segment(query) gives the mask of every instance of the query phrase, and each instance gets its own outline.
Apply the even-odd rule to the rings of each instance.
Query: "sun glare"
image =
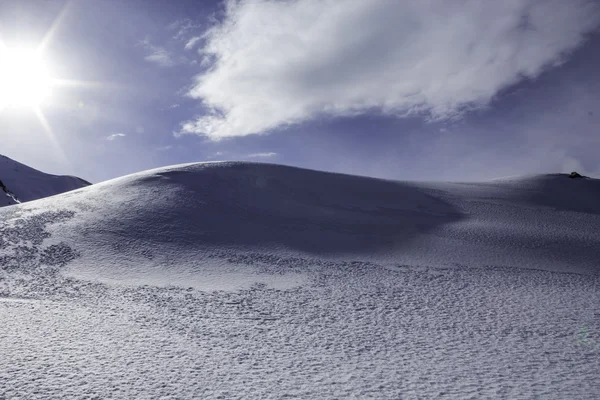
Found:
[[[0,47],[0,109],[8,107],[37,107],[49,97],[52,81],[50,74],[43,60],[37,52],[33,50],[14,48]]]

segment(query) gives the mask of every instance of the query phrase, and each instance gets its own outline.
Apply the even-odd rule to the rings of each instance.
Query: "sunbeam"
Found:
[[[92,88],[105,88],[110,86],[103,82],[97,81],[89,81],[72,79],[56,78],[52,80],[53,86],[68,87]]]
[[[48,46],[55,34],[57,30],[60,26],[66,15],[68,10],[72,6],[70,1],[63,6],[57,17],[53,21],[51,26],[48,30],[36,50],[43,54],[46,50]]]
[[[33,108],[34,112],[41,124],[46,134],[50,140],[56,152],[59,156],[62,161],[66,161],[66,156],[54,134],[51,127],[46,118],[41,108],[37,106]]]
[[[29,111],[37,118],[45,134],[52,143],[55,154],[65,162],[67,157],[54,133],[51,125],[43,110],[47,107],[61,108],[61,97],[52,95],[58,90],[63,89],[67,90],[80,88],[96,90],[111,86],[98,81],[87,81],[65,76],[57,76],[50,60],[54,60],[51,54],[52,50],[51,44],[57,37],[57,33],[65,23],[66,17],[71,9],[72,1],[67,1],[53,21],[51,25],[37,45],[29,48],[21,47],[16,43],[11,43],[6,37],[0,37],[0,116],[16,112]]]

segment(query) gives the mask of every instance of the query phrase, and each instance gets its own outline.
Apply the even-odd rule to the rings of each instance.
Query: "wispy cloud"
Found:
[[[144,39],[141,43],[147,54],[144,58],[147,61],[158,65],[162,67],[170,67],[175,65],[175,62],[172,57],[170,53],[164,47],[156,46],[150,43],[149,39]]]
[[[167,151],[173,148],[173,146],[171,145],[167,145],[165,146],[161,146],[156,148],[157,151]]]
[[[184,50],[190,50],[194,48],[199,43],[202,38],[203,37],[198,36],[194,36],[188,40],[184,48],[186,49]]]
[[[269,158],[277,156],[277,153],[273,152],[265,152],[263,153],[258,153],[248,154],[247,157],[250,158]]]
[[[260,133],[323,116],[350,116],[372,111],[399,116],[421,113],[433,119],[450,119],[459,117],[467,110],[484,107],[503,89],[523,79],[537,77],[547,69],[564,62],[568,54],[583,43],[587,35],[600,25],[600,5],[592,0],[512,0],[482,3],[478,0],[455,2],[440,0],[404,1],[372,0],[345,0],[342,8],[338,1],[306,0],[278,2],[268,0],[232,1],[227,2],[225,18],[208,31],[202,53],[212,59],[212,66],[196,79],[189,95],[202,101],[213,112],[182,124],[180,134],[200,134],[215,139]]]
[[[225,157],[227,152],[219,151],[217,152],[216,152],[207,156],[206,157],[207,160],[221,160]]]
[[[106,137],[106,140],[112,141],[113,140],[120,137],[125,137],[126,135],[122,133],[115,133]]]
[[[168,27],[168,29],[175,32],[173,39],[189,42],[190,40],[190,36],[202,28],[203,25],[188,18],[177,20],[172,23]]]

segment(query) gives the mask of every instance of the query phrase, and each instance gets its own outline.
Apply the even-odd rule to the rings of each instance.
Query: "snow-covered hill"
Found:
[[[600,179],[570,179],[562,174],[509,178],[479,183],[399,182],[314,171],[269,164],[228,162],[188,164],[142,172],[55,196],[0,210],[0,345],[3,350],[0,368],[0,398],[82,398],[89,396],[120,398],[496,398],[593,399],[600,391],[597,375],[600,363]]]
[[[90,183],[80,178],[69,176],[59,176],[47,174],[20,163],[0,154],[0,207],[38,199],[51,196],[90,185]]]

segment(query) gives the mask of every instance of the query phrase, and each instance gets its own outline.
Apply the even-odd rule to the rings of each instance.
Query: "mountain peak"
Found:
[[[48,174],[40,171],[18,162],[4,155],[0,155],[0,207],[38,199],[51,196],[90,185],[90,183],[80,178],[72,176],[63,176]]]

